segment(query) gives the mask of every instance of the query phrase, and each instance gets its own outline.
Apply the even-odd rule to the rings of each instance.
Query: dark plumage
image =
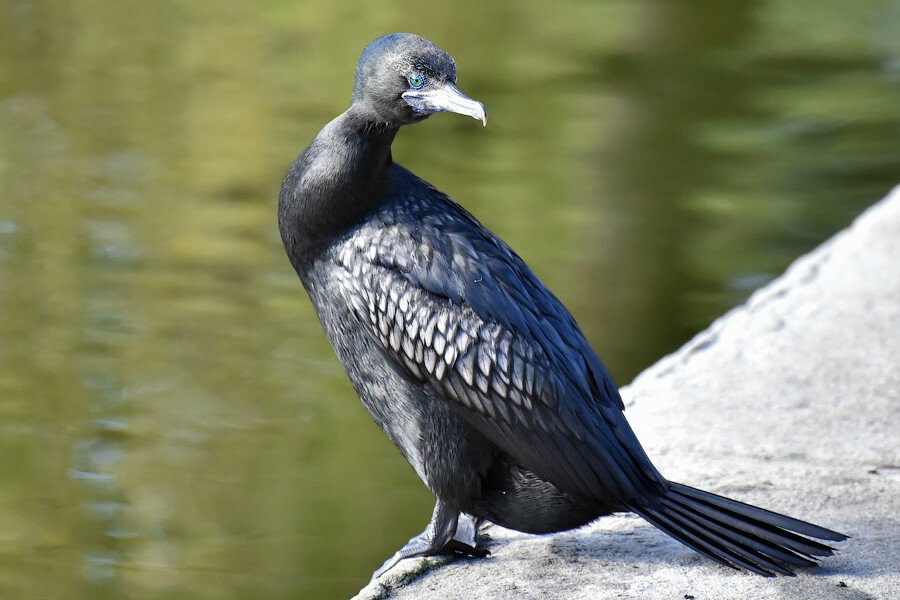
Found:
[[[487,122],[483,106],[458,92],[454,60],[426,39],[409,34],[391,34],[371,42],[359,61],[351,106],[324,128],[290,168],[279,196],[279,225],[287,254],[310,296],[329,339],[365,406],[438,499],[431,524],[384,565],[379,573],[403,558],[449,552],[484,555],[476,546],[476,523],[483,519],[524,532],[545,533],[578,527],[612,511],[634,511],[668,534],[718,562],[764,575],[787,574],[833,552],[830,547],[811,538],[838,541],[846,538],[840,533],[666,480],[652,465],[625,419],[620,394],[571,315],[512,250],[459,205],[391,160],[391,143],[399,128],[441,111],[459,112]]]

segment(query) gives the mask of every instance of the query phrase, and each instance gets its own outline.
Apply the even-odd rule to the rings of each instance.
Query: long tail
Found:
[[[834,541],[846,540],[848,536],[819,526],[688,486],[672,482],[669,490],[652,506],[631,506],[632,510],[664,532],[700,553],[726,566],[745,569],[764,576],[793,575],[793,568],[816,566],[816,558],[834,554],[834,548],[809,538]]]

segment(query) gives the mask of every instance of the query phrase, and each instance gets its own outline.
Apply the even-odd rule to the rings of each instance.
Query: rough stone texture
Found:
[[[853,536],[819,568],[793,577],[763,578],[717,566],[632,515],[606,517],[580,530],[548,536],[531,536],[494,527],[489,528],[491,558],[479,560],[418,559],[402,564],[360,592],[357,598],[436,599],[697,599],[757,598],[814,599],[900,599],[900,186],[890,196],[864,213],[852,226],[794,263],[782,277],[756,292],[746,304],[729,312],[679,350],[642,373],[623,393],[628,407],[626,414],[651,457],[666,477],[828,526]]]

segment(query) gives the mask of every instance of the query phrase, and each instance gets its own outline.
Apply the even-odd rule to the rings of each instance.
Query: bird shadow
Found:
[[[548,545],[548,553],[565,560],[591,560],[602,564],[624,564],[636,567],[643,565],[675,565],[702,564],[705,559],[676,541],[669,538],[648,525],[644,526],[634,518],[634,524],[614,529],[603,528],[599,531],[578,530],[554,536]],[[622,518],[627,522],[633,519]]]

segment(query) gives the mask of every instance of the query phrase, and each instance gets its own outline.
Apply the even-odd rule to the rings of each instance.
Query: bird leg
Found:
[[[373,580],[378,578],[404,559],[445,554],[481,558],[490,554],[487,550],[477,548],[478,519],[466,513],[461,513],[440,500],[437,500],[431,521],[422,533],[412,538],[379,568],[373,573]]]

